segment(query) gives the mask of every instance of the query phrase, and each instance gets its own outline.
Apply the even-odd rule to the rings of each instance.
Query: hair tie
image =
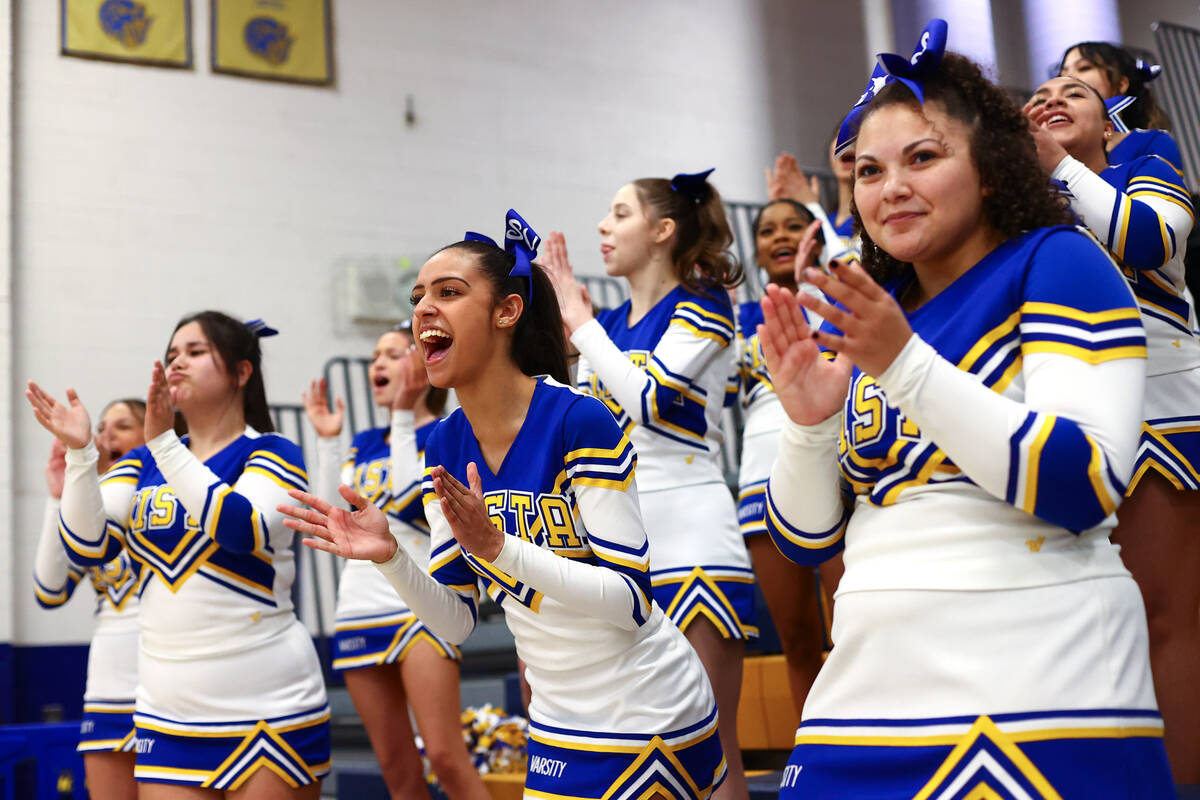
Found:
[[[899,82],[906,86],[920,103],[924,103],[924,82],[935,73],[944,55],[948,33],[948,25],[944,19],[934,18],[927,24],[911,57],[907,58],[896,54],[882,53],[877,55],[877,62],[865,90],[845,118],[839,129],[835,147],[835,158],[839,158],[855,143],[859,120],[866,107],[885,86],[894,82]]]
[[[1160,65],[1150,64],[1141,59],[1136,59],[1135,68],[1137,75],[1144,83],[1148,83],[1158,78],[1162,72],[1162,68]]]
[[[1124,133],[1129,131],[1129,127],[1122,119],[1121,112],[1137,101],[1136,97],[1120,95],[1105,99],[1106,112],[1116,131]]]
[[[512,277],[524,277],[529,279],[528,302],[532,304],[532,262],[540,245],[541,239],[527,222],[513,209],[509,209],[506,216],[504,251],[514,257],[515,263],[508,275]],[[480,241],[499,247],[496,241],[485,235],[469,231],[464,234],[464,241]]]
[[[247,321],[244,323],[251,333],[258,338],[263,338],[277,335],[279,331],[267,325],[264,320],[260,318]]]
[[[704,171],[696,173],[684,173],[676,174],[670,181],[670,185],[673,191],[684,194],[697,204],[701,203],[705,198],[705,190],[708,185],[707,178],[716,168],[710,168]]]

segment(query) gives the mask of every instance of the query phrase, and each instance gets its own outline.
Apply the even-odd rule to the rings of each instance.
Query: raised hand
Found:
[[[65,480],[65,464],[66,446],[57,437],[52,443],[50,454],[45,469],[45,479],[50,496],[56,499],[61,499]]]
[[[309,392],[302,392],[302,402],[309,420],[320,438],[330,438],[338,436],[341,432],[344,415],[344,401],[339,397],[336,401],[336,409],[331,411],[329,407],[327,383],[326,379],[311,380]]]
[[[66,393],[68,404],[64,405],[58,402],[32,380],[28,382],[25,394],[32,407],[34,415],[38,422],[67,447],[73,449],[83,449],[92,439],[90,418],[86,409],[73,388],[68,388]]]
[[[161,361],[155,360],[150,385],[147,392],[146,409],[144,421],[144,436],[148,442],[165,432],[174,428],[175,412],[173,399]]]
[[[564,234],[558,231],[552,231],[546,240],[539,263],[545,270],[555,290],[567,335],[593,318],[590,300],[585,290],[576,278],[568,257]]]
[[[441,502],[441,507],[455,537],[462,548],[473,555],[491,562],[500,555],[506,536],[494,526],[485,507],[479,474],[475,462],[470,462],[467,467],[469,487],[463,485],[441,466],[435,467],[432,472],[434,490]]]
[[[815,342],[848,358],[865,373],[877,379],[892,363],[913,334],[904,312],[894,298],[874,281],[859,264],[841,264],[835,260],[831,264],[831,275],[811,268],[805,272],[805,278],[820,289],[825,295],[841,303],[845,310],[808,294],[801,294],[800,303],[843,332],[841,336],[822,331],[815,334]]]
[[[816,176],[809,177],[805,175],[794,156],[784,151],[777,157],[773,171],[769,166],[765,171],[766,176],[768,199],[772,201],[783,199],[790,199],[804,204],[819,203],[819,182]]]
[[[356,510],[352,511],[336,507],[312,494],[290,489],[288,493],[293,499],[310,506],[306,508],[282,504],[276,510],[286,515],[282,522],[285,526],[306,535],[302,543],[311,548],[325,551],[346,559],[368,560],[383,564],[395,555],[398,544],[389,528],[386,516],[379,508],[347,486],[341,485],[337,491]]]
[[[1045,107],[1044,103],[1037,102],[1036,98],[1026,103],[1022,110],[1030,122],[1030,131],[1035,143],[1039,165],[1049,175],[1068,154],[1065,148],[1055,140],[1051,134],[1042,124],[1052,115]]]
[[[848,358],[827,359],[821,354],[803,314],[797,304],[797,296],[788,290],[770,283],[761,302],[765,322],[758,326],[759,341],[775,391],[785,411],[793,422],[802,425],[816,425],[837,413],[846,397],[852,366]]]
[[[410,410],[414,408],[417,402],[428,389],[430,385],[421,350],[415,343],[408,350],[405,357],[400,366],[400,380],[392,404],[392,409]]]
[[[819,255],[820,247],[816,237],[822,226],[820,220],[815,220],[807,226],[799,244],[794,261],[794,275],[797,286],[804,282],[804,270],[816,263],[816,257],[814,251]]]

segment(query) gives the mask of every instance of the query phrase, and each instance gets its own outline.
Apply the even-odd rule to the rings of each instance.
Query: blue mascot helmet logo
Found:
[[[296,38],[289,35],[288,25],[266,16],[252,18],[246,25],[244,33],[245,42],[250,52],[271,64],[277,66],[286,62],[289,56],[291,47]]]
[[[132,49],[145,43],[149,28],[153,21],[152,17],[147,16],[145,4],[126,0],[105,0],[99,8],[99,18],[102,30],[109,37],[117,41],[125,48]]]

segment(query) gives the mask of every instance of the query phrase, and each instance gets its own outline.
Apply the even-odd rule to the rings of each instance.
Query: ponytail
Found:
[[[658,178],[642,178],[632,182],[640,202],[651,220],[672,219],[676,225],[675,240],[671,255],[676,278],[685,286],[694,291],[709,290],[717,287],[734,288],[743,280],[743,269],[731,252],[733,237],[720,195],[713,185],[705,181],[693,191],[677,191],[669,180]]]

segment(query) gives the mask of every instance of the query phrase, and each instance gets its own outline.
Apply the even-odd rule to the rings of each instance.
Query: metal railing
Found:
[[[341,560],[308,548],[298,547],[293,598],[298,614],[326,647],[332,632],[331,623],[342,566]],[[341,397],[345,405],[344,440],[346,444],[358,432],[387,424],[388,413],[374,404],[369,371],[371,359],[367,357],[335,356],[325,363],[322,373],[327,382],[330,398]],[[754,300],[760,296],[763,288],[756,268],[752,222],[762,203],[726,202],[727,213],[734,236],[733,251],[745,268],[746,282],[736,292],[738,301]],[[304,407],[298,404],[273,404],[270,408],[277,430],[297,443],[303,451],[313,481],[316,462],[315,438],[307,421]],[[722,425],[725,438],[721,456],[727,483],[736,491],[741,442],[740,437],[742,419],[739,406],[735,405],[723,414]],[[597,308],[612,308],[623,302],[629,295],[626,281],[606,276],[584,275],[579,277]],[[836,181],[828,171],[811,170],[821,181],[823,198],[836,198]],[[330,653],[322,652],[323,662],[328,666]]]
[[[1162,76],[1153,86],[1162,105],[1170,117],[1173,137],[1181,150],[1184,171],[1189,185],[1193,189],[1200,185],[1200,30],[1164,22],[1157,22],[1151,25],[1163,68]]]

